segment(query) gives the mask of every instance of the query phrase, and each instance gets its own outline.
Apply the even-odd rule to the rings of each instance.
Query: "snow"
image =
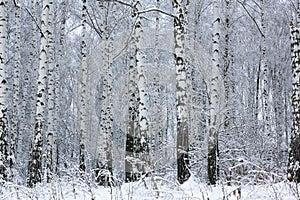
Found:
[[[209,186],[204,183],[200,183],[195,177],[191,176],[188,181],[181,185],[171,181],[158,177],[148,177],[137,182],[127,183],[117,187],[106,187],[99,186],[91,181],[75,180],[58,180],[52,183],[43,183],[39,184],[34,188],[30,188],[10,183],[5,183],[1,188],[0,199],[6,200],[15,200],[20,199],[24,200],[35,199],[43,200],[54,199],[72,200],[76,199],[83,200],[112,200],[145,200],[150,199],[181,200],[200,200],[204,199],[217,200],[221,200],[225,199],[230,200],[250,200],[295,200],[300,199],[300,188],[293,183],[284,181],[279,183],[266,183],[262,185],[241,185],[227,186],[220,183],[215,186]]]

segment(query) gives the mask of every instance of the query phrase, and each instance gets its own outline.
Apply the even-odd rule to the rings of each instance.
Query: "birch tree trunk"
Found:
[[[177,132],[177,146],[176,144],[177,152],[177,179],[179,182],[181,184],[188,180],[190,176],[189,167],[189,157],[188,153],[189,147],[188,112],[187,86],[187,71],[186,58],[184,46],[185,38],[185,17],[186,17],[184,12],[185,0],[173,0],[173,6],[175,13],[176,17],[174,19],[174,32],[175,46],[175,50],[174,57],[175,55],[176,77],[176,100]]]
[[[268,74],[269,72],[267,64],[267,57],[266,53],[267,49],[266,44],[266,33],[265,14],[265,0],[261,0],[261,29],[262,33],[261,50],[262,51],[261,64],[263,75],[263,84],[262,88],[263,94],[263,107],[264,127],[264,132],[267,133],[268,136],[270,136],[270,119],[268,110],[269,104],[268,99],[269,101],[269,95],[268,88],[269,90],[268,78]]]
[[[225,110],[226,108],[224,127],[226,132],[227,127],[228,129],[229,127],[229,85],[229,75],[230,57],[229,49],[230,43],[230,13],[230,0],[226,0],[225,21],[225,41],[224,60],[224,78],[225,96]]]
[[[210,124],[208,136],[208,183],[213,185],[216,184],[219,175],[218,164],[218,117],[219,111],[218,107],[220,102],[219,102],[218,83],[219,79],[217,70],[219,69],[219,57],[220,47],[219,49],[220,32],[219,23],[220,25],[219,6],[219,0],[214,0],[213,4],[214,10],[213,8],[214,13],[213,32],[213,55],[212,64],[213,64],[211,72],[210,91]]]
[[[8,164],[7,166],[8,154],[8,142],[7,144],[8,136],[8,131],[7,108],[7,93],[6,60],[6,53],[7,31],[7,1],[3,0],[1,1],[0,2],[0,179],[5,180],[6,180],[7,176],[7,170]]]
[[[138,149],[136,153],[138,153],[139,162],[138,166],[140,175],[146,173],[149,168],[149,140],[149,117],[148,110],[149,110],[147,101],[148,97],[147,87],[147,83],[145,75],[144,62],[145,56],[142,50],[141,42],[143,39],[143,31],[141,17],[137,15],[137,18],[135,26],[135,30],[136,52],[136,65],[138,74],[138,83],[137,81],[138,88],[138,92],[139,96],[138,100],[139,130],[139,135],[137,135],[137,143],[136,145]],[[134,5],[136,9],[136,11],[141,10],[140,1],[136,0]]]
[[[15,5],[15,34],[14,65],[13,86],[13,100],[12,121],[11,135],[10,144],[10,150],[9,163],[10,169],[12,169],[15,163],[15,157],[17,146],[16,148],[17,143],[16,143],[18,135],[19,135],[19,108],[20,100],[19,102],[20,94],[20,90],[19,92],[20,84],[19,70],[21,66],[20,60],[21,62],[20,47],[20,5],[16,4],[18,5]],[[9,177],[12,181],[13,176],[12,171],[10,173],[10,177]]]
[[[55,113],[55,81],[56,83],[55,76],[55,60],[54,56],[55,52],[54,47],[55,49],[55,43],[53,33],[54,35],[54,26],[53,21],[54,23],[55,19],[53,12],[53,0],[49,0],[50,7],[49,11],[48,30],[48,45],[49,49],[48,53],[49,57],[48,62],[48,93],[47,97],[48,109],[47,132],[47,143],[46,166],[46,170],[47,182],[50,182],[52,178],[54,171],[54,163],[56,159],[54,158],[56,147],[54,146],[56,143],[56,138],[57,136],[55,122],[56,122]]]
[[[155,23],[155,53],[154,58],[155,66],[155,74],[153,78],[154,93],[153,98],[153,105],[154,115],[153,120],[156,123],[152,123],[152,127],[151,130],[152,134],[151,136],[152,140],[151,145],[152,152],[151,156],[155,159],[154,161],[157,165],[156,169],[162,169],[163,165],[162,167],[163,160],[161,159],[163,155],[163,128],[162,117],[163,109],[160,103],[161,101],[161,85],[160,78],[161,66],[160,62],[161,57],[160,54],[159,49],[157,49],[159,45],[159,40],[160,34],[159,36],[160,26],[160,14],[156,12]],[[156,8],[160,10],[160,0],[156,0]]]
[[[98,154],[99,154],[98,159],[98,165],[99,171],[97,172],[98,180],[100,183],[106,186],[111,184],[112,168],[113,170],[112,161],[112,145],[113,127],[112,129],[113,121],[112,110],[113,106],[112,101],[112,65],[113,59],[111,55],[113,42],[112,34],[109,34],[108,10],[109,6],[109,2],[106,6],[101,5],[101,27],[103,31],[102,35],[104,46],[102,57],[103,65],[102,69],[106,70],[104,77],[103,84],[103,93],[102,98],[103,100],[101,113],[103,113],[101,118],[100,131],[102,142],[99,147]],[[114,9],[114,5],[112,5],[112,9]]]
[[[300,146],[300,63],[300,43],[299,45],[300,37],[300,29],[298,23],[296,27],[291,23],[290,29],[291,37],[291,47],[292,69],[292,95],[291,99],[292,103],[292,117],[291,138],[288,162],[288,179],[295,182],[300,183],[300,150],[299,152]],[[299,20],[300,10],[298,10],[298,22]]]
[[[61,76],[60,69],[63,64],[64,55],[65,37],[66,21],[67,21],[66,17],[67,13],[67,6],[68,0],[66,1],[62,1],[62,10],[60,26],[59,42],[58,53],[58,58],[54,72],[55,88],[55,94],[56,98],[55,105],[55,109],[54,113],[55,117],[55,123],[57,139],[63,136],[62,135],[61,128],[62,120],[59,116],[60,112],[62,106],[61,105],[62,97],[60,77]],[[57,140],[56,148],[53,152],[55,161],[54,170],[57,173],[59,173],[59,153],[60,145],[59,140]]]
[[[25,166],[29,163],[23,161],[28,159],[30,152],[29,150],[31,145],[32,138],[34,131],[34,123],[36,108],[36,90],[37,81],[31,81],[33,80],[37,80],[38,59],[39,59],[38,53],[37,42],[37,38],[40,37],[39,32],[35,23],[32,19],[29,24],[29,26],[31,28],[30,39],[30,44],[28,49],[29,53],[28,60],[23,67],[24,71],[19,72],[23,74],[23,81],[20,85],[22,89],[22,96],[23,100],[20,103],[20,118],[19,133],[16,146],[16,163],[21,166]],[[35,6],[36,7],[36,0],[31,0],[31,6],[30,11],[34,17],[36,12]]]
[[[276,137],[272,135],[271,124],[271,105],[269,101],[269,67],[267,61],[267,52],[266,33],[267,35],[266,26],[265,12],[266,12],[265,6],[266,2],[265,0],[260,0],[261,12],[261,64],[260,62],[262,73],[262,84],[261,88],[262,92],[262,105],[263,127],[263,134],[265,138],[266,136],[266,141],[263,148],[266,148],[266,153],[264,157],[264,163],[265,167],[269,172],[274,164],[273,146],[271,138]]]
[[[80,136],[79,167],[80,173],[84,173],[86,169],[85,160],[85,138],[87,135],[87,121],[88,117],[87,110],[87,76],[88,76],[87,72],[88,68],[87,61],[87,52],[86,37],[87,11],[87,7],[86,0],[82,0],[82,32],[81,53],[82,58],[81,69],[81,80],[80,84],[81,88],[80,93],[80,106],[79,110],[80,120]]]
[[[37,92],[36,115],[36,119],[35,124],[34,137],[31,145],[30,154],[30,158],[28,166],[28,186],[33,187],[36,183],[41,182],[42,176],[42,155],[43,141],[42,141],[45,128],[46,92],[46,87],[48,56],[47,58],[48,50],[47,44],[48,42],[48,35],[49,29],[48,31],[49,10],[51,10],[49,0],[43,0],[43,6],[41,24],[41,36],[40,53],[40,57],[38,73],[38,87]]]
[[[147,99],[148,97],[146,85],[147,85],[146,80],[143,63],[144,55],[141,49],[141,41],[143,32],[142,27],[141,18],[138,13],[141,5],[139,0],[133,0],[133,13],[132,15],[133,19],[136,19],[134,27],[133,35],[131,41],[129,75],[129,113],[128,128],[126,142],[126,161],[125,165],[126,177],[126,181],[135,181],[143,174],[148,170],[150,160],[149,157],[149,143],[148,139],[149,135],[149,125],[148,114]],[[136,123],[138,119],[138,124]]]
[[[136,81],[137,74],[136,63],[136,59],[135,57],[136,53],[134,41],[134,37],[133,36],[130,40],[130,49],[129,51],[130,55],[129,70],[128,74],[129,78],[128,87],[129,102],[128,103],[128,122],[126,138],[126,142],[125,163],[125,181],[128,182],[136,180],[135,173],[138,171],[135,169],[134,152],[134,148],[135,136],[138,130],[137,117],[138,119],[138,105],[137,103],[138,93]]]

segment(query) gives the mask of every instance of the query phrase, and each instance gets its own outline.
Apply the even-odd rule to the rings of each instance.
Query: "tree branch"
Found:
[[[98,0],[99,2],[103,1],[101,2],[114,2],[119,3],[126,6],[133,8],[135,8],[129,3],[118,0]]]
[[[252,16],[248,10],[243,3],[238,0],[237,1],[238,3],[242,5],[242,6],[249,16],[253,21],[254,22],[262,37],[264,37],[264,35],[260,27],[253,16]]]
[[[13,0],[15,7],[20,8],[21,7],[20,4],[18,4],[16,0]]]
[[[171,18],[176,18],[176,16],[170,13],[168,13],[164,11],[157,8],[150,8],[150,9],[139,11],[138,10],[138,14],[141,14],[149,12],[159,12],[168,16],[173,17]],[[134,6],[126,2],[125,2],[118,0],[103,0],[101,1],[114,2],[119,3],[126,6],[130,7],[134,9]],[[97,0],[100,1],[102,0]]]
[[[38,23],[36,19],[33,15],[28,8],[25,8],[25,9],[32,18],[40,32],[43,34],[41,28]]]
[[[102,39],[102,32],[103,32],[100,28],[97,22],[97,28],[88,10],[87,8],[87,15],[89,18],[91,22],[90,27],[94,29],[101,39]],[[87,24],[89,24],[88,22]]]
[[[170,13],[168,13],[164,11],[157,8],[148,8],[150,9],[139,11],[138,10],[138,14],[141,14],[149,12],[158,12],[164,14],[173,18],[178,18],[176,16]]]

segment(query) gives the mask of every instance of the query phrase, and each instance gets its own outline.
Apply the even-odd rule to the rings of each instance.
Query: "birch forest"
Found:
[[[300,0],[0,0],[0,199],[88,199],[93,200],[122,199],[202,199],[300,199]]]

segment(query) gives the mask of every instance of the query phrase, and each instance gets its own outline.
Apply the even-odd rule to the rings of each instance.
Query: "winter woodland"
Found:
[[[43,0],[0,0],[0,195],[2,199],[207,199],[300,199],[300,0]]]

